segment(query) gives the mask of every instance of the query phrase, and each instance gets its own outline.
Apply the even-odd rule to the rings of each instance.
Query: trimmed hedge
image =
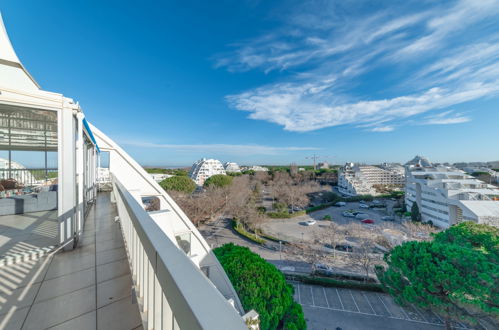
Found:
[[[379,292],[384,292],[382,287],[380,284],[370,283],[364,283],[360,282],[352,281],[339,280],[330,278],[316,276],[296,275],[285,274],[286,278],[292,280],[297,280],[303,283],[319,285],[329,287],[338,287],[356,289],[368,291]]]
[[[335,203],[331,202],[329,203],[321,204],[313,207],[307,208],[306,211],[307,214],[313,212],[327,208],[328,208],[334,205]]]
[[[278,242],[276,243],[281,242],[283,244],[288,244],[288,242],[286,241],[275,237],[264,233],[263,232],[259,235],[262,237],[271,241]]]
[[[254,242],[261,245],[265,243],[265,241],[254,234],[249,232],[241,225],[236,221],[234,220],[232,220],[232,227],[237,233]]]
[[[267,216],[271,218],[277,218],[275,219],[286,218],[292,218],[298,216],[305,215],[306,213],[307,212],[305,210],[297,211],[297,212],[289,213],[288,211],[282,212],[270,212],[266,213]]]

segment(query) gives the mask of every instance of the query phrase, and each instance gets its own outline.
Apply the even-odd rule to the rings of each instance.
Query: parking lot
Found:
[[[335,329],[339,327],[344,330],[357,329],[402,329],[406,330],[417,329],[440,329],[444,327],[442,319],[435,314],[412,307],[402,307],[396,304],[388,294],[355,290],[343,288],[334,288],[310,285],[294,282],[290,283],[295,287],[295,300],[300,303],[303,307],[309,329]],[[465,324],[454,324],[455,329],[469,329]]]
[[[351,223],[361,223],[359,219],[346,217],[342,215],[343,211],[354,210],[367,214],[366,218],[374,219],[374,224],[361,224],[367,228],[373,228],[378,226],[389,225],[395,228],[401,225],[397,222],[387,222],[380,219],[388,214],[387,209],[364,209],[360,207],[358,202],[351,202],[341,207],[331,207],[305,215],[287,219],[270,219],[261,225],[265,233],[290,241],[312,240],[316,234],[321,232],[323,227],[329,225],[329,220],[323,220],[325,216],[330,216],[334,223],[344,225]],[[317,224],[307,227],[305,223],[310,220],[317,220]],[[390,210],[393,202],[388,200],[387,202]]]

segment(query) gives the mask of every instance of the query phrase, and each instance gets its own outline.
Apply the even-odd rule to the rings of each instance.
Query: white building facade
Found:
[[[202,186],[207,179],[211,176],[221,174],[225,175],[226,173],[224,167],[220,161],[215,159],[208,159],[204,158],[197,161],[193,164],[189,175],[194,182],[199,186]]]
[[[406,164],[406,186],[405,201],[408,212],[410,211],[414,203],[417,203],[424,223],[430,221],[435,225],[442,228],[446,228],[463,221],[470,221],[492,225],[499,226],[499,189],[475,178],[456,168],[444,166],[434,166],[426,158],[418,156]]]
[[[348,163],[340,169],[338,179],[338,189],[340,193],[351,196],[362,195],[375,195],[379,194],[376,188],[377,185],[384,186],[403,186],[405,183],[404,167],[396,164],[383,164],[379,166],[369,165],[361,165],[352,163]]]
[[[224,165],[225,171],[228,173],[240,173],[241,171],[241,169],[237,163],[233,162],[226,162]]]

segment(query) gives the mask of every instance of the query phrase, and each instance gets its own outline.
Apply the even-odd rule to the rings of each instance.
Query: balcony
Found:
[[[132,291],[132,279],[119,223],[114,221],[117,215],[116,206],[110,203],[110,193],[100,193],[97,198],[95,205],[88,214],[78,247],[73,250],[65,252],[56,251],[38,261],[28,261],[0,268],[1,295],[0,302],[0,329],[45,329],[49,328],[60,329],[141,329],[142,323],[137,300]]]

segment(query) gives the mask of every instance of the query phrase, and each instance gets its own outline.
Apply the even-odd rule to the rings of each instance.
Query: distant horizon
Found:
[[[338,165],[347,161],[371,163],[403,162],[420,153],[437,162],[470,160],[499,159],[499,128],[499,0],[484,1],[452,0],[443,2],[410,0],[399,2],[297,0],[273,1],[192,2],[188,4],[174,2],[148,1],[138,4],[101,2],[97,11],[93,2],[59,2],[50,6],[41,1],[3,0],[1,9],[5,25],[14,48],[24,67],[44,90],[62,94],[80,104],[88,121],[104,132],[140,163],[183,166],[205,155],[244,164],[279,164],[302,163],[315,154]]]
[[[142,167],[147,168],[157,168],[170,169],[187,168],[192,167],[192,164],[188,165],[147,165],[141,164]],[[435,162],[430,159],[430,162],[440,164],[447,163],[451,164],[464,163],[499,163],[499,160],[491,161],[469,161],[447,162]],[[267,164],[263,163],[255,164],[250,164],[238,163],[239,166],[289,166],[293,163],[281,164]],[[382,163],[354,162],[355,163],[371,165],[378,165]],[[331,166],[342,166],[347,162],[339,164],[337,163],[332,163],[326,162]],[[313,164],[295,164],[296,166],[300,167],[307,166],[313,166]],[[403,165],[411,159],[404,162],[386,162],[389,163],[394,163]]]

